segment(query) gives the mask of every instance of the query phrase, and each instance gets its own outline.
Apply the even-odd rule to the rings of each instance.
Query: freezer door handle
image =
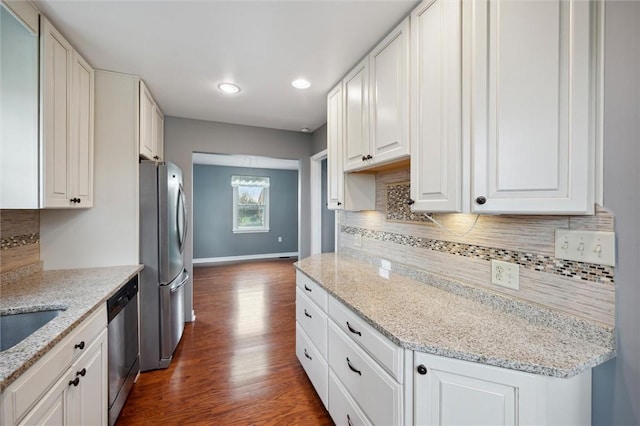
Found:
[[[184,269],[182,274],[183,278],[182,280],[174,282],[174,284],[172,284],[170,288],[170,292],[173,293],[178,290],[183,286],[185,285],[188,280],[190,276],[187,270],[185,269]]]

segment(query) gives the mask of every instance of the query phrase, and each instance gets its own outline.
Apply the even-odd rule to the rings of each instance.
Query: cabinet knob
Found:
[[[86,368],[84,368],[81,370],[76,372],[76,376],[80,376],[84,377],[86,374]]]
[[[416,202],[414,200],[410,199],[409,198],[406,202],[407,205],[412,205]]]
[[[362,161],[366,161],[367,159],[367,157],[363,155],[362,157]]]
[[[308,353],[306,349],[305,347],[304,352],[305,357],[309,359],[310,360],[312,360],[312,358]]]
[[[428,371],[426,367],[422,364],[420,364],[417,368],[418,373],[422,375],[426,375]]]
[[[337,204],[338,206],[342,205],[342,203],[338,201]]]
[[[159,156],[155,155],[153,158],[153,159],[158,160],[159,160]]]
[[[83,350],[85,346],[85,342],[83,341],[79,342],[81,343],[75,345],[74,348],[79,348],[77,349]]]
[[[367,160],[371,160],[373,158],[369,153],[366,157]]]
[[[69,386],[74,385],[72,386],[77,387],[79,383],[80,380],[77,376],[74,380],[70,381],[69,382]]]
[[[485,204],[487,200],[486,197],[482,196],[478,196],[475,201],[476,201],[477,204],[481,205]]]
[[[312,318],[312,315],[308,313],[308,312],[305,308],[304,310],[304,315],[309,318]]]

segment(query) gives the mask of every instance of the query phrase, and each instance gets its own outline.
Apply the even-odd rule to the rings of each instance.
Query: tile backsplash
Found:
[[[39,263],[40,259],[40,238],[39,234],[40,222],[40,214],[39,210],[0,210],[0,273],[5,273],[29,265]]]
[[[468,284],[485,288],[609,326],[615,325],[615,306],[614,267],[563,260],[554,257],[555,228],[582,230],[613,231],[613,214],[600,207],[595,216],[482,215],[476,220],[476,215],[454,214],[435,214],[431,216],[448,229],[440,229],[422,214],[412,213],[407,202],[409,195],[409,168],[380,172],[376,176],[376,210],[361,212],[339,212],[340,251],[385,259],[420,270],[440,275]],[[510,261],[520,265],[520,291],[491,285],[491,259]],[[355,235],[361,235],[361,245],[357,247]]]

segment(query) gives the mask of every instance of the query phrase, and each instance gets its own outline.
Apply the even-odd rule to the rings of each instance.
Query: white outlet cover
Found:
[[[602,265],[615,266],[615,232],[589,231],[576,231],[565,229],[555,229],[555,257],[561,259],[571,260]]]
[[[516,290],[519,290],[519,266],[520,265],[508,262],[496,260],[491,260],[492,280],[492,284],[509,288]]]
[[[391,265],[390,261],[383,259],[381,259],[381,268],[386,270],[389,271],[391,270]]]
[[[389,270],[383,268],[379,268],[379,275],[383,278],[388,280],[389,278]]]

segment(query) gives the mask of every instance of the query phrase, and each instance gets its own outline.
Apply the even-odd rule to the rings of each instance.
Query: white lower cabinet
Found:
[[[106,425],[108,421],[107,393],[108,379],[107,317],[105,305],[95,312],[25,372],[0,395],[2,405],[0,423],[7,426],[18,425]]]
[[[327,381],[328,367],[326,362],[299,324],[296,324],[296,355],[303,367],[307,375],[324,405],[327,407],[328,398]]]
[[[107,333],[106,328],[98,338],[74,364],[56,383],[19,425],[107,425],[107,400],[106,383],[104,379],[107,375]]]
[[[329,326],[329,353],[328,362],[331,370],[354,400],[374,425],[398,425],[403,424],[403,387],[398,383],[385,371],[370,356],[339,329],[331,320]],[[330,401],[333,395],[329,395]]]
[[[414,352],[414,420],[416,425],[436,425],[443,426],[452,425],[585,425],[591,423],[591,370],[574,377],[566,379],[543,376],[416,352]]]
[[[329,412],[336,425],[340,426],[343,425],[350,426],[371,425],[371,423],[337,378],[333,371],[329,370],[329,394],[331,397],[329,401]]]

